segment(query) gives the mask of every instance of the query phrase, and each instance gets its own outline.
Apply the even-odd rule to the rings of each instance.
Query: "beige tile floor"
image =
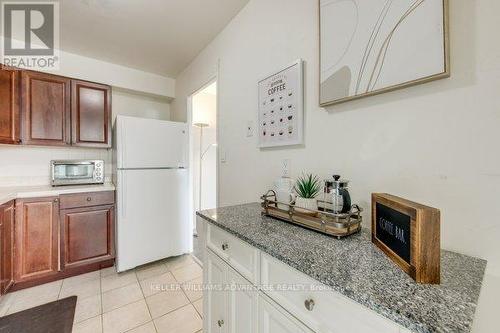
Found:
[[[74,322],[73,333],[175,333],[199,333],[202,328],[202,294],[200,287],[202,280],[202,269],[189,254],[143,266],[127,272],[116,274],[114,267],[50,283],[8,294],[0,301],[0,317],[73,295],[78,296]]]

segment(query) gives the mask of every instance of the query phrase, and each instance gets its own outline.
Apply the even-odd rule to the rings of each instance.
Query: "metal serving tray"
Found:
[[[276,194],[272,189],[261,197],[262,215],[272,217],[329,235],[336,237],[339,239],[356,233],[360,231],[362,226],[362,218],[361,214],[362,210],[358,205],[352,205],[350,212],[342,214],[335,214],[327,209],[327,203],[322,200],[323,210],[311,210],[297,207],[293,204],[289,204],[277,201]],[[288,207],[284,209],[278,207]]]

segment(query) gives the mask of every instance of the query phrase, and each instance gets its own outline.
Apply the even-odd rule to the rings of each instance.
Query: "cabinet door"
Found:
[[[57,274],[59,266],[59,226],[58,219],[59,205],[57,196],[47,198],[25,199],[16,201],[15,242],[14,262],[15,278],[16,283],[46,278]]]
[[[9,144],[16,144],[20,142],[20,71],[14,70],[0,69],[0,143]]]
[[[61,227],[62,231],[61,240],[61,259],[63,268],[69,268],[91,264],[102,261],[113,259],[115,254],[114,243],[114,206],[96,206],[98,207],[70,209],[61,211]]]
[[[233,269],[228,266],[228,280],[230,287],[228,293],[228,319],[229,331],[232,333],[258,333],[258,293],[249,282]]]
[[[228,303],[227,291],[225,290],[227,282],[227,265],[223,261],[210,251],[207,251],[206,260],[204,264],[204,283],[211,287],[206,290],[204,294],[204,329],[209,333],[228,333],[227,317]]]
[[[100,147],[107,148],[111,147],[111,89],[109,86],[81,81],[72,80],[72,144],[76,146],[95,147]]]
[[[66,78],[48,74],[28,71],[22,71],[22,106],[24,123],[23,132],[23,143],[37,145],[47,145],[62,146],[70,144],[70,116],[71,80]]]
[[[312,333],[312,331],[307,328],[284,310],[272,301],[261,295],[259,298],[259,333]]]
[[[13,274],[13,237],[15,212],[14,201],[12,201],[7,204],[0,207],[0,211],[2,222],[2,229],[0,239],[1,244],[0,248],[2,252],[0,260],[1,262],[1,273],[0,293],[6,293],[12,285],[14,277]]]

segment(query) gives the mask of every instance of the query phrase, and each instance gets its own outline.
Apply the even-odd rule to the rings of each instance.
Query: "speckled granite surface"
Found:
[[[487,261],[447,251],[442,251],[441,272],[441,285],[437,286],[417,284],[371,243],[370,234],[366,229],[356,235],[340,240],[284,222],[261,215],[260,205],[256,203],[243,205],[219,208],[198,213],[203,218],[278,259],[357,302],[396,322],[414,332],[425,333],[437,332],[456,333],[470,332],[478,300]]]

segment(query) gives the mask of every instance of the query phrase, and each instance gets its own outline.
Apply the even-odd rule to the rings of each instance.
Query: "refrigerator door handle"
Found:
[[[121,167],[124,168],[125,168],[125,155],[126,143],[124,139],[125,135],[124,134],[125,130],[125,126],[122,125],[121,127],[120,136],[120,144],[122,145],[121,154]]]
[[[125,219],[126,217],[126,199],[125,201],[126,195],[126,184],[125,182],[126,178],[123,171],[120,173],[121,183],[121,209],[120,207],[122,218]]]

